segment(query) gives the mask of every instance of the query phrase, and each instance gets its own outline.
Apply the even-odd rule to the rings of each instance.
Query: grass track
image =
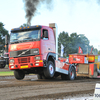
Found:
[[[14,72],[12,71],[7,71],[5,72],[0,72],[0,76],[7,76],[14,75]]]

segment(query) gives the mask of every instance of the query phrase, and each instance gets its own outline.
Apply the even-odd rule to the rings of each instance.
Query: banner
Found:
[[[92,54],[93,48],[91,48],[91,50],[90,54]]]
[[[81,46],[80,48],[79,46],[78,53],[84,54],[83,53]]]
[[[64,47],[61,43],[61,57],[63,57],[64,49]]]

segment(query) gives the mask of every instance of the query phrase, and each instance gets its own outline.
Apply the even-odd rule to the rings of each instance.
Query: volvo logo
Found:
[[[30,50],[28,49],[29,50],[24,51],[17,56],[20,56],[24,54],[28,51]]]

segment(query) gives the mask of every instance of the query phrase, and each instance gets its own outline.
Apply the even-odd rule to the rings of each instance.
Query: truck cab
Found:
[[[53,29],[47,26],[43,26],[37,25],[36,26],[32,26],[17,28],[11,30],[10,38],[9,49],[9,57],[10,55],[9,64],[9,68],[10,70],[14,70],[15,77],[18,79],[23,79],[25,75],[26,74],[35,73],[39,75],[40,75],[46,72],[43,71],[47,69],[46,68],[48,60],[51,60],[53,64],[54,63],[55,55],[55,44],[54,33]],[[46,77],[50,77],[51,76],[45,75]],[[19,75],[22,74],[21,76]]]

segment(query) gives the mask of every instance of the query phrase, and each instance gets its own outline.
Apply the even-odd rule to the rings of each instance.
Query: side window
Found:
[[[43,29],[43,39],[46,39],[47,41],[48,37],[48,30]]]

